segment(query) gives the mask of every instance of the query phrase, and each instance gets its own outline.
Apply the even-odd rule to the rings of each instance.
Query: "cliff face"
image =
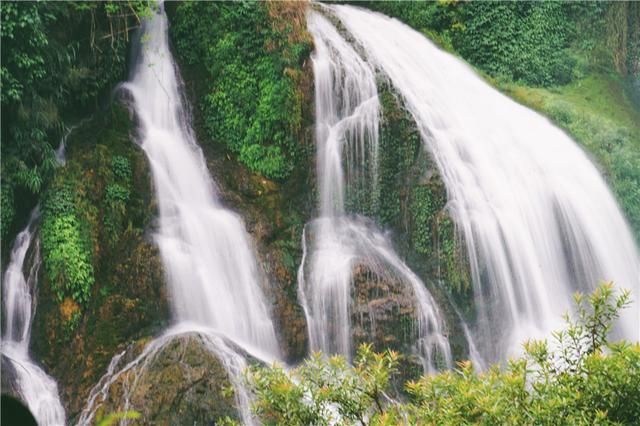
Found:
[[[44,196],[40,236],[43,243],[43,262],[32,341],[34,356],[57,381],[68,418],[74,420],[84,407],[90,391],[105,373],[112,358],[124,350],[134,353],[171,323],[161,260],[152,236],[157,215],[151,176],[145,155],[136,144],[135,118],[128,109],[126,94],[116,96],[109,108],[88,117],[67,138],[67,163],[58,169]],[[296,270],[301,258],[300,241],[303,227],[315,203],[313,189],[313,76],[309,68],[308,49],[305,58],[294,68],[283,69],[291,78],[296,102],[287,112],[299,123],[294,131],[295,152],[287,178],[269,179],[254,171],[220,139],[212,139],[205,125],[207,109],[202,108],[202,92],[211,82],[201,64],[180,63],[185,85],[185,93],[192,107],[194,128],[223,203],[241,215],[252,237],[264,271],[264,283],[285,355],[291,362],[306,356],[306,328],[303,314],[296,297]],[[187,339],[179,348],[169,347],[159,358],[159,367],[144,377],[145,386],[158,389],[158,394],[132,396],[136,403],[146,406],[145,417],[157,422],[171,423],[172,416],[189,414],[194,420],[234,416],[233,398],[222,396],[223,378],[204,377],[204,371],[219,371],[226,376],[214,356],[203,356],[203,349]],[[180,350],[189,352],[189,362],[179,359],[181,365],[190,364],[188,375],[195,377],[191,397],[182,398],[183,387],[171,387],[184,372],[168,371]],[[120,393],[115,392],[100,413],[121,408]],[[172,391],[175,395],[176,412],[161,405]],[[270,55],[276,58],[285,54],[275,46]],[[212,401],[218,401],[222,411],[212,408]],[[194,400],[205,391],[207,401]]]
[[[170,24],[170,36],[191,111],[194,130],[223,203],[243,218],[263,270],[263,283],[287,363],[297,363],[308,354],[307,331],[304,314],[297,297],[297,273],[302,257],[303,226],[317,215],[313,75],[310,56],[313,46],[305,27],[304,2],[245,2],[223,3],[166,3]],[[126,351],[123,361],[135,358],[147,342],[172,323],[161,260],[152,236],[157,216],[149,164],[135,141],[135,119],[127,108],[127,97],[116,97],[108,108],[91,115],[75,110],[74,115],[86,118],[67,138],[67,164],[57,169],[41,197],[42,211],[40,230],[43,260],[32,340],[33,355],[58,382],[69,420],[77,418],[93,386],[100,381],[114,355]],[[443,312],[455,360],[465,358],[468,352],[459,318],[472,322],[475,316],[466,247],[447,211],[447,194],[434,162],[424,149],[413,120],[388,84],[381,79],[378,86],[382,107],[377,194],[350,192],[346,204],[350,213],[368,216],[388,235],[400,257],[423,280]],[[185,337],[165,346],[149,369],[139,372],[140,386],[128,396],[150,424],[209,421],[238,415],[233,398],[226,392],[230,382],[218,359],[207,352],[196,337]],[[412,292],[396,279],[378,276],[365,264],[357,264],[353,271],[350,311],[353,345],[371,342],[376,350],[391,348],[407,354],[401,367],[403,378],[415,378],[422,370],[411,350],[416,315]],[[507,85],[505,90],[550,114],[561,125],[577,134],[607,165],[617,170],[615,161],[635,161],[637,155],[627,155],[637,144],[637,111],[624,107],[628,115],[612,116],[614,138],[608,132],[609,121],[596,121],[597,106],[574,109],[561,103],[563,93]],[[623,175],[612,174],[615,180],[626,184],[618,191],[630,200],[625,206],[637,229],[637,174],[634,162]],[[117,380],[100,414],[122,409],[129,376]],[[11,374],[3,364],[3,391],[12,392]],[[577,98],[578,87],[566,86],[567,99]],[[124,60],[126,48],[118,45],[119,58]]]

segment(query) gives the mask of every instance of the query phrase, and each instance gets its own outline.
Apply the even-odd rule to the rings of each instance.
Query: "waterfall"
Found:
[[[412,289],[417,311],[417,350],[422,359],[426,371],[434,371],[434,360],[439,356],[447,365],[451,365],[451,355],[448,342],[443,333],[443,322],[434,300],[418,277],[402,262],[384,236],[370,224],[360,218],[347,215],[344,202],[349,193],[366,191],[372,199],[376,192],[380,108],[374,71],[340,35],[330,22],[318,13],[310,11],[307,18],[308,28],[314,39],[315,52],[312,58],[315,78],[316,114],[317,169],[320,197],[320,217],[309,224],[303,237],[304,253],[302,264],[299,270],[299,295],[306,315],[311,349],[351,356],[351,325],[349,309],[354,269],[359,264],[365,265],[380,278],[395,278]],[[310,233],[312,240],[308,254],[306,238]]]
[[[38,240],[34,239],[36,219],[40,216],[37,206],[32,213],[26,228],[18,234],[11,251],[9,264],[3,276],[2,289],[3,324],[1,348],[2,357],[8,360],[16,375],[10,379],[16,384],[17,392],[41,426],[61,426],[65,424],[65,413],[59,398],[57,383],[29,358],[29,347],[31,327],[34,314],[36,282],[40,264],[40,257]],[[33,260],[26,276],[24,269],[30,247],[34,249]],[[8,374],[6,370],[2,374]]]
[[[170,293],[170,300],[176,320],[183,334],[191,332],[214,336],[206,340],[214,347],[221,337],[250,352],[258,351],[268,359],[278,359],[280,354],[274,328],[261,286],[262,278],[249,237],[239,216],[223,207],[217,198],[215,186],[208,172],[204,157],[195,139],[190,120],[183,107],[176,67],[169,48],[166,16],[160,4],[160,10],[144,23],[139,56],[129,81],[121,86],[132,95],[135,112],[139,122],[140,144],[150,162],[159,209],[159,228],[155,236],[160,252]],[[89,424],[100,398],[90,400],[82,415],[80,424]],[[167,341],[166,334],[150,344],[145,356],[155,353],[159,344]],[[235,369],[227,369],[238,394],[243,394]],[[240,409],[244,423],[252,423],[245,398]],[[222,365],[229,365],[228,357],[221,357]],[[231,351],[230,347],[224,350],[218,347],[217,354]]]
[[[464,62],[441,50],[423,36],[397,20],[352,6],[330,6],[333,11],[375,67],[387,75],[416,121],[425,146],[434,159],[446,185],[448,196],[448,208],[467,246],[479,320],[472,332],[481,354],[489,361],[499,360],[518,351],[523,341],[529,338],[549,336],[550,331],[562,327],[561,315],[572,307],[571,295],[575,290],[589,291],[602,280],[613,281],[617,287],[631,289],[633,306],[624,312],[617,326],[618,336],[637,340],[639,331],[640,258],[628,225],[607,186],[588,156],[562,131],[538,114],[516,103],[489,86]]]
[[[189,121],[182,104],[177,73],[168,44],[167,21],[164,14],[157,14],[145,24],[145,41],[130,81],[123,85],[133,96],[135,110],[140,123],[141,145],[150,162],[159,208],[159,230],[156,237],[165,269],[176,319],[205,325],[213,328],[240,342],[258,347],[277,356],[278,346],[274,329],[260,284],[261,279],[249,237],[240,218],[220,204],[202,153],[195,140]]]

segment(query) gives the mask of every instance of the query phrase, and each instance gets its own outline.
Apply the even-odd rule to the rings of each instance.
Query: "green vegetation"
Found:
[[[176,40],[177,52],[186,63],[203,67],[207,77],[206,91],[200,99],[206,129],[212,139],[223,144],[252,171],[273,179],[285,179],[290,175],[301,155],[301,148],[298,138],[302,129],[302,104],[304,97],[297,86],[303,77],[301,69],[312,48],[311,40],[304,28],[305,3],[254,2],[243,1],[230,3],[184,2],[177,7],[172,27],[172,38]]]
[[[104,222],[105,232],[110,244],[114,244],[119,238],[119,234],[124,228],[126,221],[126,213],[127,203],[130,199],[131,185],[131,169],[128,158],[120,155],[114,155],[112,158],[112,175],[110,180],[105,189],[105,196],[104,201],[105,207]]]
[[[76,194],[71,187],[60,181],[56,181],[52,186],[43,206],[43,218],[41,231],[43,258],[46,272],[57,299],[61,303],[65,297],[70,297],[78,303],[87,303],[92,286],[95,280],[89,240],[86,229],[78,215],[75,205]]]
[[[476,372],[471,362],[460,362],[456,371],[448,371],[407,383],[408,401],[397,401],[392,398],[391,379],[397,372],[399,355],[393,352],[374,353],[368,345],[361,346],[352,367],[341,357],[324,358],[317,353],[294,371],[286,372],[280,367],[252,367],[247,372],[247,379],[256,396],[255,411],[264,424],[321,425],[478,424],[486,425],[557,424],[592,425],[634,424],[640,416],[640,402],[636,396],[640,385],[640,344],[631,345],[625,342],[608,343],[607,336],[620,311],[629,304],[629,293],[624,291],[616,295],[611,284],[604,284],[589,296],[576,295],[576,315],[566,317],[567,329],[553,334],[554,342],[550,345],[545,341],[531,341],[524,344],[525,353],[522,357],[513,359],[503,368],[495,366],[484,372]]]
[[[97,421],[96,424],[98,426],[113,426],[117,424],[122,420],[129,420],[138,419],[141,417],[140,413],[132,410],[128,410],[130,411],[125,411],[113,413],[105,416]]]
[[[569,17],[570,9],[560,2],[537,2],[507,3],[471,2],[455,9],[459,14],[454,15],[451,35],[453,46],[464,58],[490,74],[535,85],[563,84],[571,80],[575,60],[566,50],[568,42],[573,35]]]
[[[53,150],[66,130],[67,124],[96,108],[100,96],[106,95],[113,83],[123,78],[125,74],[129,31],[134,29],[142,15],[150,11],[146,1],[88,3],[80,2],[23,2],[3,1],[1,7],[0,35],[2,43],[1,89],[0,93],[2,112],[2,211],[1,234],[3,242],[11,239],[10,235],[20,223],[14,223],[16,218],[24,218],[35,203],[34,198],[42,192],[52,178],[56,164]]]
[[[115,245],[120,239],[127,228],[131,228],[138,215],[133,213],[140,203],[129,203],[133,189],[131,159],[135,150],[126,133],[128,126],[128,112],[122,108],[115,107],[99,121],[109,121],[124,128],[103,132],[97,136],[88,134],[86,130],[91,124],[83,126],[70,136],[69,149],[80,153],[59,170],[44,194],[41,234],[42,240],[42,251],[46,274],[60,304],[67,296],[79,305],[86,305],[89,300],[95,279],[95,271],[104,250]],[[93,140],[81,139],[87,136],[97,138]],[[87,146],[78,145],[80,141]]]
[[[425,162],[422,154],[422,143],[414,121],[407,111],[403,109],[401,103],[386,83],[378,86],[382,110],[382,117],[379,144],[378,181],[378,193],[371,212],[383,226],[401,226],[403,214],[402,209],[406,207],[407,189],[408,184],[418,170],[422,173],[424,168],[419,167]],[[369,191],[367,191],[368,198],[373,199]]]
[[[136,182],[149,180],[143,154],[129,139],[131,124],[128,111],[121,106],[116,106],[91,120],[87,120],[69,135],[68,144],[69,157],[65,165],[59,168],[43,194],[42,217],[40,232],[45,277],[52,295],[50,302],[56,307],[54,311],[62,322],[64,341],[68,341],[80,326],[86,312],[91,312],[96,304],[108,299],[114,287],[114,263],[121,259],[118,248],[139,240],[144,224],[148,219],[151,204],[149,195],[141,193],[150,189],[136,187]],[[95,132],[95,128],[102,128],[100,132]],[[91,324],[97,319],[89,318]],[[139,173],[144,166],[144,174]]]
[[[424,33],[446,49],[457,53],[481,70],[496,78],[536,86],[548,86],[565,84],[596,69],[607,68],[614,69],[624,75],[638,74],[640,55],[640,17],[638,5],[631,2],[557,2],[553,1],[492,3],[486,2],[465,2],[453,0],[443,0],[436,2],[367,2],[365,6],[398,18],[408,25]]]
[[[381,83],[379,89],[383,112],[381,124],[378,171],[378,193],[371,196],[371,190],[366,192],[365,202],[355,203],[358,208],[351,207],[350,210],[373,217],[383,226],[391,228],[399,235],[406,235],[408,238],[397,238],[396,244],[405,252],[414,269],[421,268],[423,273],[430,278],[440,280],[450,295],[458,299],[470,296],[471,288],[469,270],[464,246],[446,209],[446,190],[435,165],[424,150],[415,122],[386,83]],[[463,306],[469,305],[466,300],[461,300]]]

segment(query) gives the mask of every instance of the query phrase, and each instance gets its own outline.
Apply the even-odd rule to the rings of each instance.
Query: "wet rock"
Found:
[[[363,343],[372,344],[374,349],[379,352],[389,349],[394,350],[402,354],[398,367],[398,374],[390,381],[397,395],[404,392],[404,384],[409,380],[414,380],[423,375],[423,363],[415,353],[414,345],[417,338],[416,320],[418,314],[413,292],[409,285],[390,273],[382,275],[373,268],[361,263],[355,266],[353,270],[352,287],[351,293],[352,297],[350,309],[352,326],[352,338],[354,351]]]
[[[17,379],[16,372],[12,362],[8,360],[6,356],[3,353],[0,357],[0,369],[2,373],[0,376],[1,387],[1,391],[2,395],[8,395],[16,399],[21,400],[16,381]]]
[[[220,360],[201,337],[195,334],[174,337],[156,351],[152,351],[131,369],[116,377],[108,388],[108,397],[104,400],[98,397],[95,418],[100,418],[106,414],[130,410],[137,411],[142,416],[135,424],[150,425],[174,425],[178,424],[201,425],[215,424],[224,418],[239,419],[234,390],[227,373]],[[142,353],[146,342],[140,342],[127,351],[118,364],[121,369]]]
[[[354,267],[353,272],[352,300],[350,309],[352,325],[353,347],[357,348],[361,343],[372,343],[375,350],[380,351],[387,349],[392,349],[406,353],[416,337],[416,330],[414,326],[417,316],[413,293],[409,285],[390,273],[382,275],[364,264],[359,264]]]

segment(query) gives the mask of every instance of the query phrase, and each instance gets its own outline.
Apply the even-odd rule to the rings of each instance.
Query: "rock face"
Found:
[[[408,380],[416,379],[423,374],[422,363],[418,356],[413,354],[414,350],[412,346],[417,337],[417,330],[415,326],[418,314],[412,289],[398,278],[391,275],[381,276],[365,264],[358,264],[353,268],[352,300],[350,308],[351,315],[353,347],[355,351],[358,346],[364,343],[372,344],[374,349],[379,352],[389,349],[394,350],[403,354],[399,363],[399,374],[392,380],[398,394],[403,391],[403,384]]]
[[[413,292],[406,283],[391,275],[381,276],[364,264],[359,264],[354,268],[353,277],[351,315],[354,348],[363,343],[372,343],[377,351],[389,349],[405,352],[416,338],[416,332],[413,325],[417,318]]]
[[[59,169],[51,191],[55,191],[59,186],[73,189],[75,209],[91,254],[91,261],[95,277],[88,299],[84,304],[69,297],[58,300],[45,268],[41,269],[38,293],[38,304],[34,320],[31,344],[34,358],[43,364],[45,370],[57,380],[61,397],[69,419],[73,419],[84,405],[88,392],[104,373],[113,355],[122,350],[133,340],[156,334],[168,324],[169,310],[165,290],[162,265],[158,251],[150,236],[155,209],[151,179],[145,157],[132,138],[133,126],[129,112],[121,105],[116,105],[103,114],[84,123],[69,136],[66,165]],[[109,197],[109,188],[116,183],[127,190],[126,202],[115,203]],[[126,163],[124,173],[114,165]],[[116,173],[126,176],[116,182]]]
[[[16,373],[12,363],[7,359],[5,355],[0,355],[0,369],[3,373],[0,375],[1,389],[1,395],[8,395],[16,399],[21,400],[18,390],[17,384],[15,383],[16,377]]]
[[[96,398],[95,419],[111,413],[133,410],[141,415],[136,424],[157,425],[196,424],[200,425],[215,424],[225,418],[238,419],[233,387],[221,362],[203,339],[198,334],[178,335],[144,355],[145,342],[139,342],[128,349],[114,368],[115,375],[111,376],[110,385],[106,386],[106,399],[100,395]],[[116,372],[134,361],[135,365],[122,374]]]

